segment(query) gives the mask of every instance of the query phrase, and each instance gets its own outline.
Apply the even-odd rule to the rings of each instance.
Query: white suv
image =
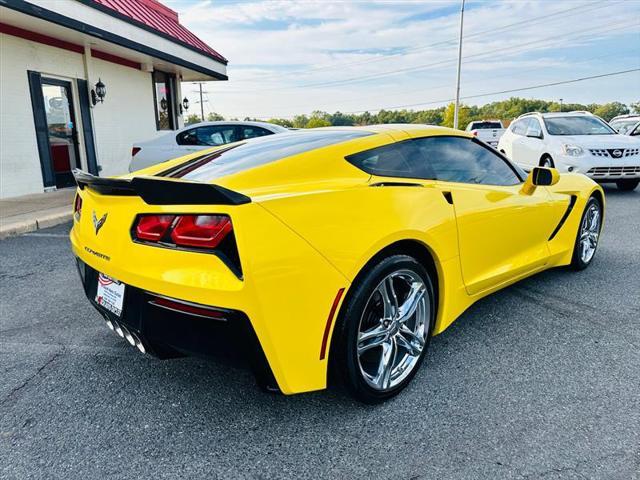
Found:
[[[499,141],[498,149],[523,168],[529,170],[535,166],[553,166],[561,172],[573,172],[582,173],[601,183],[615,182],[620,190],[634,190],[640,182],[640,138],[631,136],[620,135],[600,118],[588,112],[569,112],[541,113],[535,112],[525,114],[514,120]]]

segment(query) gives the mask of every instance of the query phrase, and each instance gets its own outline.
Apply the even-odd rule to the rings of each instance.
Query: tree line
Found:
[[[314,111],[309,115],[297,115],[291,119],[277,118],[272,118],[265,121],[291,128],[313,128],[329,126],[347,126],[396,123],[413,123],[437,125],[453,127],[454,104],[452,103],[445,107],[423,110],[381,110],[376,113],[365,112],[356,114],[352,113]],[[640,101],[626,105],[620,102],[612,102],[601,104],[586,104],[568,103],[560,104],[560,102],[513,97],[507,100],[494,102],[480,106],[470,105],[461,105],[459,113],[459,127],[463,130],[470,121],[485,119],[500,119],[507,123],[522,114],[534,111],[545,112],[574,111],[588,111],[603,118],[606,122],[618,115],[627,114],[631,112],[640,113]],[[207,116],[206,121],[216,121],[225,120],[224,117],[214,112]],[[186,124],[196,123],[200,121],[200,116],[191,114],[186,119]],[[259,120],[245,116],[244,121]],[[226,120],[239,120],[236,118],[230,118]]]

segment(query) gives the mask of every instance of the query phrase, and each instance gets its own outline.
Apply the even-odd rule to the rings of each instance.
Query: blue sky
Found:
[[[209,82],[205,111],[216,111],[228,117],[287,117],[316,110],[351,112],[374,111],[406,105],[414,110],[445,105],[454,95],[460,1],[344,1],[278,0],[256,1],[212,0],[164,0],[167,5],[179,12],[181,22],[229,59],[229,82]],[[489,1],[467,0],[465,16],[461,95],[468,104],[481,104],[514,96],[583,103],[617,101],[628,103],[640,100],[640,72],[507,94],[485,94],[625,70],[640,68],[640,0],[493,0]],[[183,90],[195,106],[195,87],[185,83]]]

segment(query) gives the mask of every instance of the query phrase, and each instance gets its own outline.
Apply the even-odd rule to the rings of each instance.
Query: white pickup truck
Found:
[[[501,121],[499,120],[479,120],[470,122],[466,127],[466,131],[471,132],[479,139],[493,147],[496,148],[501,137],[505,130]]]

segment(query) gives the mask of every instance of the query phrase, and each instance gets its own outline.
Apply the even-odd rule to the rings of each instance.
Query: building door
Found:
[[[54,79],[42,78],[41,87],[47,131],[49,155],[54,177],[55,185],[58,189],[75,185],[72,170],[80,167],[78,140],[78,133],[70,82]]]

